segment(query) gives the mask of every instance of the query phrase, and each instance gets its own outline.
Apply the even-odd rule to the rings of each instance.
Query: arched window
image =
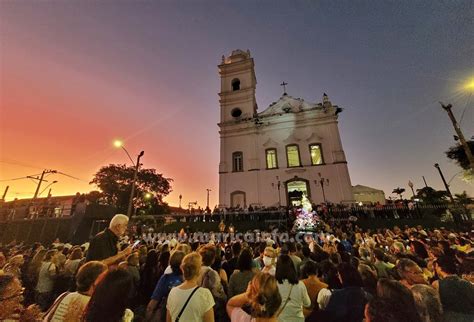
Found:
[[[232,89],[232,91],[236,91],[240,90],[240,81],[237,77],[236,79],[233,79],[231,83]]]
[[[243,172],[243,153],[241,152],[234,152],[232,155],[233,172]]]
[[[309,145],[311,161],[312,166],[313,165],[317,165],[324,164],[322,149],[321,144],[317,143],[319,144],[313,144]]]
[[[297,167],[301,166],[300,158],[299,149],[298,145],[288,145],[286,148],[287,155],[287,159],[288,167]]]
[[[267,169],[273,169],[278,168],[277,154],[277,150],[275,148],[271,148],[266,150],[266,163]]]

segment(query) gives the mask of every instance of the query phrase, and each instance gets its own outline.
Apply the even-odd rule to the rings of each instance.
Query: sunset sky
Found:
[[[260,112],[282,95],[281,81],[287,81],[287,94],[313,102],[321,102],[323,91],[328,94],[332,102],[344,108],[339,123],[352,183],[383,189],[388,197],[397,186],[406,188],[409,197],[407,182],[411,179],[417,189],[423,186],[422,175],[435,189],[445,189],[433,164],[439,163],[448,181],[461,169],[445,158],[444,151],[454,144],[452,125],[437,101],[451,103],[467,139],[474,135],[474,95],[462,86],[474,78],[474,5],[469,1],[195,1],[106,1],[51,1],[2,0],[0,5],[0,191],[10,186],[7,199],[32,197],[36,183],[29,179],[9,180],[39,173],[44,169],[54,169],[75,177],[52,175],[47,179],[59,181],[51,187],[54,196],[94,190],[88,183],[99,167],[112,163],[130,163],[125,153],[111,144],[116,138],[123,139],[128,150],[134,156],[144,149],[143,165],[173,179],[173,192],[165,199],[172,205],[177,205],[179,193],[183,195],[183,206],[193,200],[205,207],[207,187],[211,189],[210,206],[218,204],[219,122],[218,94],[220,83],[217,67],[223,56],[235,49],[250,50],[255,62],[257,82],[257,98]],[[474,188],[455,176],[451,183],[453,194],[465,190],[473,196]]]

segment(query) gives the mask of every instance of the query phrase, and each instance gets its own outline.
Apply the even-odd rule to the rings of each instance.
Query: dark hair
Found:
[[[302,252],[303,256],[307,258],[310,256],[311,252],[310,248],[306,245],[304,247],[303,245]]]
[[[293,242],[289,241],[284,244],[287,246],[288,250],[290,253],[295,252],[297,251],[296,244]]]
[[[337,268],[337,270],[341,277],[342,283],[343,288],[350,287],[363,287],[363,284],[361,276],[356,268],[352,266],[348,263],[342,262],[344,263],[339,264]]]
[[[376,259],[380,261],[385,261],[385,254],[383,250],[378,248],[373,251],[373,252]]]
[[[128,295],[123,293],[126,290],[130,290],[133,285],[132,277],[126,270],[120,269],[114,269],[104,273],[98,278],[100,279],[91,297],[84,314],[84,320],[92,322],[99,321],[107,321],[114,322],[121,321],[128,303]]]
[[[180,268],[182,261],[185,255],[185,253],[181,251],[174,251],[170,257],[169,262],[169,264],[173,272],[181,275],[182,273],[181,269]]]
[[[394,303],[393,302],[383,298],[373,298],[367,305],[367,314],[371,322],[397,322],[404,321],[407,319],[403,316],[403,312],[400,310],[399,306]]]
[[[302,267],[301,274],[303,278],[306,278],[310,276],[311,275],[317,275],[318,273],[318,264],[315,262],[311,260],[308,260]]]
[[[429,257],[428,253],[424,244],[419,241],[415,240],[411,241],[410,240],[410,245],[413,246],[415,254],[419,257],[423,259],[425,259]]]
[[[100,274],[102,274],[107,268],[107,266],[101,262],[97,261],[90,261],[80,267],[76,276],[76,283],[78,292],[87,292],[96,280]]]
[[[242,247],[240,242],[234,242],[231,247],[233,256],[238,256],[240,254]]]
[[[158,265],[160,269],[163,272],[165,270],[169,263],[170,256],[170,252],[169,251],[165,251],[161,253],[158,258]]]
[[[323,281],[328,285],[330,289],[337,289],[341,287],[341,284],[337,276],[337,271],[336,267],[332,262],[328,260],[325,260],[320,263],[319,272],[319,274]]]
[[[291,284],[298,284],[298,279],[296,269],[294,264],[292,260],[289,255],[280,255],[277,260],[275,276],[277,280],[280,284],[286,279]]]
[[[398,307],[398,311],[403,315],[400,315],[406,318],[402,320],[411,321],[420,321],[420,317],[417,310],[413,294],[410,289],[409,289],[398,281],[390,280],[385,278],[381,278],[378,282],[377,287],[377,296],[393,305]]]
[[[253,268],[252,267],[253,260],[251,251],[247,248],[246,248],[242,250],[238,258],[237,263],[237,269],[239,269],[241,271],[249,271]]]
[[[454,257],[447,256],[443,256],[439,258],[434,262],[442,269],[443,272],[450,274],[457,274],[458,272]]]
[[[11,283],[12,283],[15,278],[15,276],[11,274],[2,274],[4,275],[0,275],[0,297],[2,297],[3,293],[7,287]]]

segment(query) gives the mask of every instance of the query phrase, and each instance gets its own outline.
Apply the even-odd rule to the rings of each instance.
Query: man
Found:
[[[393,268],[395,265],[392,264],[387,262],[385,254],[383,250],[376,248],[373,253],[375,258],[375,262],[374,265],[377,271],[377,274],[379,278],[387,278],[390,276],[390,272]]]
[[[241,251],[242,247],[241,243],[239,242],[234,242],[231,247],[233,257],[227,261],[226,261],[222,264],[222,268],[226,271],[227,276],[230,277],[236,268],[237,266],[237,261]]]
[[[404,285],[409,288],[416,284],[428,284],[424,276],[423,271],[418,265],[418,264],[411,260],[407,258],[401,258],[397,265],[397,271],[400,277],[400,282]]]
[[[100,274],[107,270],[107,266],[100,262],[94,260],[83,265],[79,270],[76,277],[77,292],[65,292],[58,297],[55,302],[47,312],[44,318],[44,321],[50,321],[54,322],[58,321],[79,321],[89,301],[94,289],[93,285]]]
[[[102,232],[98,233],[91,241],[88,251],[86,261],[98,260],[109,266],[117,263],[126,258],[132,252],[132,247],[128,247],[122,251],[118,251],[118,245],[119,238],[123,236],[127,229],[128,221],[128,217],[122,214],[118,214],[114,216],[110,222],[109,227]]]

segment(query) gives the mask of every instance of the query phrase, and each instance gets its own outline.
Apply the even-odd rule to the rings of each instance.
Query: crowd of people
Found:
[[[328,225],[319,234],[310,234],[301,239],[280,239],[276,233],[249,241],[228,236],[223,239],[199,240],[183,232],[180,239],[172,238],[148,239],[141,236],[127,236],[128,216],[116,215],[105,230],[83,245],[71,245],[57,241],[50,245],[12,243],[0,246],[0,321],[259,321],[325,321],[408,322],[474,321],[474,254],[473,250],[474,230],[425,229],[421,226],[363,231],[351,222]]]

